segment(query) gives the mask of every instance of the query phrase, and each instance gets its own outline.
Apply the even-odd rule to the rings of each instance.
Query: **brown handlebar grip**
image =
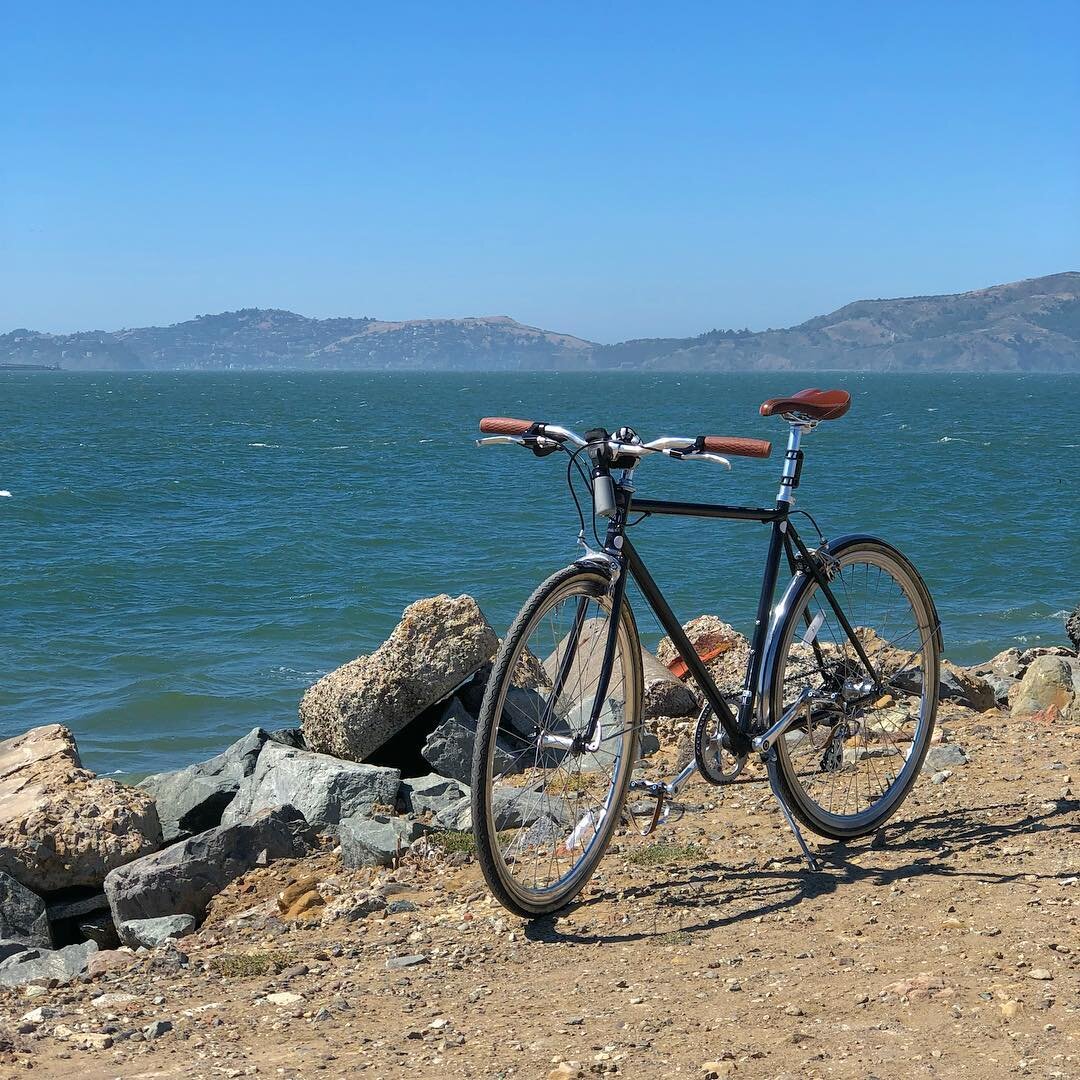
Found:
[[[533,425],[533,421],[504,417],[485,417],[480,420],[479,427],[481,432],[486,434],[520,436],[525,434]]]
[[[771,442],[765,440],[735,437],[707,436],[703,438],[703,449],[708,452],[725,455],[765,458],[770,456],[772,448]]]

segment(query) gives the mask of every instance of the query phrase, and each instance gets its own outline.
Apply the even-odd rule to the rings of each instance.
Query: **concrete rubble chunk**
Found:
[[[643,719],[647,721],[663,716],[678,717],[697,715],[699,709],[695,696],[689,687],[677,678],[651,653],[642,648],[644,693],[643,698]]]
[[[0,871],[0,939],[22,942],[26,945],[50,950],[53,944],[45,902],[36,894],[7,873]]]
[[[352,817],[342,822],[339,834],[342,863],[350,867],[391,865],[397,854],[408,850],[412,843],[430,829],[426,826],[410,818],[386,815],[376,815],[372,817]]]
[[[183,937],[195,929],[195,917],[187,914],[144,919],[130,920],[119,924],[117,928],[121,942],[132,947],[144,946],[148,948],[153,948],[173,938]]]
[[[201,919],[211,898],[235,878],[257,866],[279,858],[299,858],[311,851],[313,832],[300,811],[289,805],[269,810],[264,810],[242,821],[217,827],[113,870],[105,880],[105,889],[116,926],[131,921],[183,914]]]
[[[263,747],[272,736],[261,728],[255,728],[219,754],[205,761],[196,763],[179,770],[151,775],[137,785],[155,798],[164,838],[167,842],[202,832],[221,823],[222,814],[234,798],[242,780],[251,775]]]
[[[684,632],[709,671],[721,693],[726,697],[738,694],[741,690],[749,655],[749,640],[715,615],[706,614],[696,617],[683,625]],[[683,678],[684,663],[670,638],[664,637],[658,645],[657,656],[659,663]],[[695,684],[688,683],[697,700],[701,700]]]
[[[326,755],[270,743],[261,752],[254,772],[242,782],[235,798],[222,816],[222,824],[233,824],[260,810],[285,805],[296,807],[314,829],[334,831],[345,817],[370,814],[376,806],[395,806],[401,778],[400,770],[348,761]]]
[[[89,957],[97,950],[97,945],[90,941],[67,946],[57,950],[35,950],[11,957],[0,964],[0,986],[13,987],[22,986],[38,980],[56,980],[61,983],[68,982],[86,970]]]
[[[494,655],[499,641],[474,599],[466,594],[453,599],[445,594],[420,600],[409,606],[389,638],[370,656],[362,656],[323,677],[308,690],[300,703],[299,716],[304,737],[310,749],[361,762],[425,710],[447,697]]]
[[[0,743],[0,869],[40,895],[80,885],[98,887],[111,869],[156,849],[161,844],[161,829],[152,797],[146,792],[101,778],[82,768],[75,740],[69,729],[51,723]]]

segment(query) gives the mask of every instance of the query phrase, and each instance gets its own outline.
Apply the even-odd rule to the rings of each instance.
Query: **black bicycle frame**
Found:
[[[620,572],[612,592],[613,611],[618,612],[624,596],[626,572],[633,578],[705,696],[724,731],[727,748],[738,757],[751,751],[751,727],[782,556],[786,554],[790,568],[808,573],[814,578],[873,680],[877,682],[876,672],[829,586],[829,574],[800,537],[790,520],[790,504],[780,499],[770,508],[641,499],[636,501],[629,486],[615,484],[617,510],[609,519],[603,554],[617,562]],[[637,551],[626,535],[626,526],[632,503],[633,511],[648,516],[673,516],[761,522],[771,527],[748,664],[737,715],[730,708]],[[600,675],[600,686],[605,689],[611,674],[617,618],[612,625]],[[591,740],[597,717],[593,717],[585,738]],[[600,712],[601,691],[597,696],[596,713]]]

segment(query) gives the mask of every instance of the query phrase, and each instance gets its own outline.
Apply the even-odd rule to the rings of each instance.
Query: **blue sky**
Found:
[[[0,33],[0,332],[21,325],[50,331],[164,323],[241,306],[283,306],[310,315],[432,316],[497,313],[597,340],[791,324],[860,297],[956,291],[1080,266],[1080,4],[1070,3],[504,3],[264,3],[7,5]]]

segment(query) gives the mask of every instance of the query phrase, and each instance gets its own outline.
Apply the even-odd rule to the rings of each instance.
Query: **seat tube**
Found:
[[[804,430],[809,430],[809,426],[792,420],[789,424],[789,436],[777,499],[778,504],[793,504],[795,500],[793,490],[798,485],[802,462],[801,440]]]

